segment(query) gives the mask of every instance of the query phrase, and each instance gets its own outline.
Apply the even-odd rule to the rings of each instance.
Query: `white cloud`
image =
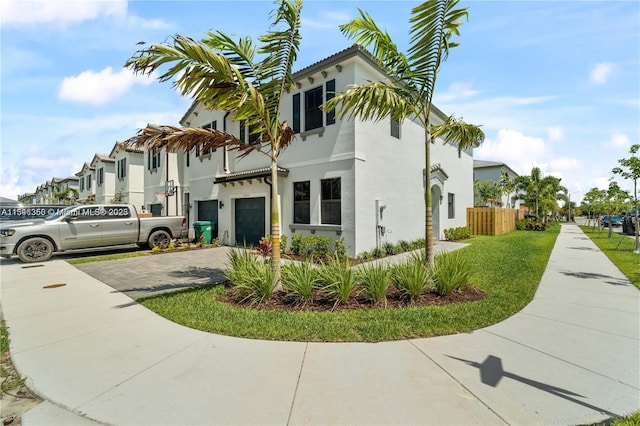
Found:
[[[1,196],[17,200],[17,196],[24,192],[21,188],[18,183],[19,169],[12,165],[3,164],[2,171],[2,178],[0,182],[0,196]]]
[[[503,162],[512,168],[519,174],[529,174],[532,167],[535,165],[542,168],[542,163],[547,153],[547,149],[543,140],[539,138],[527,136],[521,132],[510,129],[502,129],[498,131],[497,140],[491,140],[487,139],[479,148],[474,149],[474,158],[492,161],[499,161]]]
[[[174,28],[175,26],[174,24],[163,20],[164,19],[148,19],[137,16],[132,16],[127,17],[127,26],[130,28],[140,29],[157,30],[168,30]]]
[[[602,62],[595,65],[591,72],[590,77],[590,81],[597,84],[603,84],[607,83],[609,77],[612,72],[614,67],[612,63],[608,62]]]
[[[631,141],[627,135],[620,133],[615,133],[611,135],[610,139],[603,144],[606,148],[621,149],[625,150],[631,147]]]
[[[579,169],[583,163],[581,161],[575,158],[571,157],[556,157],[549,162],[550,169],[552,170],[552,173],[558,173],[562,171],[570,171]]]
[[[462,82],[455,82],[450,84],[446,92],[442,94],[435,96],[439,102],[449,102],[471,97],[481,92],[473,90],[471,84]]]
[[[609,178],[605,177],[598,177],[600,178],[595,178],[592,180],[593,186],[601,190],[605,190],[609,188],[610,181]]]
[[[338,26],[347,22],[353,18],[350,14],[343,12],[335,12],[323,12],[313,19],[312,18],[304,17],[302,19],[302,28],[321,29],[327,29],[334,30]]]
[[[148,85],[152,83],[153,79],[149,77],[141,75],[135,75],[131,70],[124,68],[115,74],[110,66],[101,71],[97,72],[89,70],[83,72],[76,76],[68,77],[64,78],[60,88],[58,96],[60,100],[95,105],[104,104],[124,94],[136,83]]]
[[[126,14],[127,6],[127,0],[80,1],[76,0],[3,0],[0,3],[0,20],[3,25],[10,24],[20,25],[25,24],[47,24],[52,23],[63,24],[93,20],[101,16],[122,16]]]
[[[564,139],[564,129],[559,126],[555,126],[550,128],[549,127],[548,132],[549,140],[553,142],[560,141]]]

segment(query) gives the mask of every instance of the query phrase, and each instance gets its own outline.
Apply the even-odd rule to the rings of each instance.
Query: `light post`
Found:
[[[572,222],[571,209],[571,195],[582,192],[580,191],[574,191],[573,193],[569,193],[568,196],[568,217],[568,221],[571,222]]]

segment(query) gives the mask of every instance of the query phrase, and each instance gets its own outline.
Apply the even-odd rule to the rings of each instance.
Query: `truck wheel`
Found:
[[[166,231],[162,230],[158,230],[153,232],[150,236],[148,240],[148,246],[151,248],[157,247],[164,248],[168,247],[171,241],[171,235]]]
[[[45,238],[36,237],[28,239],[23,242],[18,246],[17,253],[19,258],[22,262],[29,263],[46,261],[50,259],[53,253],[53,246],[51,242]]]

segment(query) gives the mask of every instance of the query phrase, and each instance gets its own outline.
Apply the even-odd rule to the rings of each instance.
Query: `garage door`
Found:
[[[211,221],[213,225],[212,232],[212,238],[218,238],[218,200],[209,200],[207,201],[197,201],[197,221]]]
[[[252,198],[235,199],[235,240],[238,247],[243,245],[252,246],[258,245],[260,240],[265,234],[265,197]]]

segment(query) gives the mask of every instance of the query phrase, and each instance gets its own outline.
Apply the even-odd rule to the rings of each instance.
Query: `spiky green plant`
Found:
[[[334,307],[341,303],[346,303],[357,287],[357,283],[354,270],[350,266],[348,262],[343,262],[333,257],[329,262],[320,264],[319,273],[322,291],[333,300],[335,300]]]
[[[266,262],[256,258],[249,250],[238,249],[234,249],[229,252],[227,267],[225,271],[225,276],[232,284],[236,291],[243,297],[243,301],[249,301],[252,303],[261,303],[270,298],[277,284],[272,268],[269,261]]]
[[[433,269],[433,276],[436,292],[441,295],[446,296],[457,290],[469,285],[473,273],[466,257],[460,251],[455,251],[436,255],[435,262]]]
[[[427,256],[423,254],[413,255],[409,260],[394,267],[392,271],[392,281],[396,288],[408,297],[411,302],[415,301],[417,298],[431,289],[433,285],[433,279],[430,265],[426,265],[423,261]]]
[[[382,303],[386,308],[387,302],[387,298],[386,298],[391,279],[391,273],[389,268],[381,263],[375,264],[368,264],[361,267],[358,271],[356,276],[359,283],[365,292],[368,298],[377,304]]]
[[[319,283],[319,276],[317,268],[310,262],[297,262],[283,266],[282,271],[282,279],[284,288],[287,292],[288,296],[293,297],[304,304],[312,300],[314,292],[318,287]]]

